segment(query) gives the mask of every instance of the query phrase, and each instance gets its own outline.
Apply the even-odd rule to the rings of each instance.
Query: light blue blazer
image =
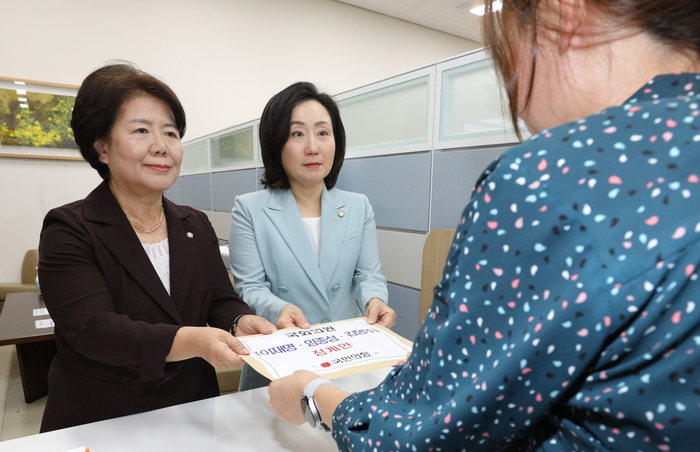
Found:
[[[327,190],[324,186],[322,198],[320,257],[317,262],[291,190],[263,190],[236,197],[232,214],[229,245],[231,267],[237,292],[257,314],[276,324],[280,311],[285,304],[292,303],[299,307],[311,324],[364,316],[364,305],[374,296],[388,302],[386,279],[381,275],[375,222],[373,211],[365,195],[335,189]]]

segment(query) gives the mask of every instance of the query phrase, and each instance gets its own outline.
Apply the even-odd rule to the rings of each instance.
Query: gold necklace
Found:
[[[164,208],[161,202],[161,210],[160,217],[158,221],[154,227],[147,229],[143,226],[131,220],[127,214],[127,218],[132,226],[133,227],[141,232],[146,234],[151,233],[158,229],[162,225],[164,218]]]

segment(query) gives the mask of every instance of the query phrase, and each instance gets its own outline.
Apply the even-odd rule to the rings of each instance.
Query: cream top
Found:
[[[170,295],[170,277],[169,254],[169,243],[167,238],[162,241],[154,244],[142,244],[143,247],[169,295]]]
[[[321,217],[317,217],[315,218],[302,218],[303,223],[305,228],[313,251],[315,256],[318,264],[320,257],[320,245],[321,223]]]

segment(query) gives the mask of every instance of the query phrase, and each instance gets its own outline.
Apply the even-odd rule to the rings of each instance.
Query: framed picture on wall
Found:
[[[9,78],[0,76],[0,157],[53,159],[70,160],[82,160],[73,136],[70,121],[78,86],[51,83]]]

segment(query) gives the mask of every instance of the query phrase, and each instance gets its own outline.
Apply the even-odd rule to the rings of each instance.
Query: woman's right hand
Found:
[[[239,320],[236,328],[235,329],[235,336],[237,337],[258,334],[270,334],[277,329],[271,322],[257,315],[243,315]]]
[[[242,366],[244,362],[239,355],[246,355],[250,353],[241,342],[229,333],[221,329],[209,327],[181,327],[176,334],[170,352],[166,357],[166,362],[175,362],[197,357],[203,358],[215,368],[229,368]]]
[[[280,314],[277,321],[277,328],[281,329],[289,327],[297,327],[305,329],[309,329],[310,325],[304,316],[302,310],[293,304],[288,303],[280,310]]]

